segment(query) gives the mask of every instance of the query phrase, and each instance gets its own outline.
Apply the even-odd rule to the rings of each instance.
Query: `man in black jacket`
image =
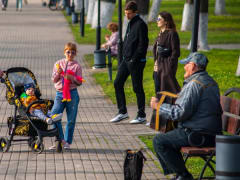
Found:
[[[146,121],[145,106],[145,95],[143,87],[143,72],[146,62],[146,56],[148,45],[149,40],[148,39],[148,28],[145,22],[141,19],[137,13],[137,4],[133,1],[131,1],[126,4],[125,11],[125,15],[129,21],[126,32],[123,45],[123,60],[120,65],[114,83],[115,93],[118,107],[119,111],[115,117],[109,121],[112,122],[118,122],[129,117],[127,112],[125,95],[124,90],[124,84],[130,74],[132,81],[133,89],[136,94],[138,107],[138,112],[136,118],[129,122],[133,124],[142,123]]]

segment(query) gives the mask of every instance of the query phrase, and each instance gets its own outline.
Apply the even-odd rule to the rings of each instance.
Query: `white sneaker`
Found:
[[[114,118],[109,121],[111,122],[118,122],[124,119],[129,118],[128,113],[124,113],[126,114],[117,114]]]
[[[150,122],[147,122],[145,125],[149,127],[150,126]]]
[[[47,149],[51,150],[55,150],[56,148],[56,146],[54,145],[51,146]]]
[[[66,142],[65,142],[64,146],[63,144],[64,149],[70,149],[70,144]]]
[[[53,145],[48,148],[50,150],[56,150],[56,145]],[[65,140],[62,140],[62,145],[64,146],[66,144]]]
[[[139,117],[137,116],[136,118],[130,121],[130,124],[137,124],[144,123],[146,121],[146,117]]]

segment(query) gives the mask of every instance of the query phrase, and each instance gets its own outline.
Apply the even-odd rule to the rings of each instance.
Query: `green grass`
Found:
[[[198,177],[204,164],[204,161],[202,159],[195,157],[193,158],[189,158],[186,165],[187,168],[192,175],[196,177],[194,178]],[[153,147],[152,140],[154,136],[150,135],[151,136],[139,136],[139,139],[144,142],[149,149],[156,155],[153,149]],[[204,172],[204,176],[213,176],[213,174],[209,168],[207,168],[205,174]],[[160,167],[160,171],[163,172],[161,168]],[[213,165],[212,163],[213,167],[215,167],[214,163]],[[214,160],[216,159],[214,158],[213,158]]]
[[[208,44],[213,44],[240,43],[240,13],[239,9],[240,5],[240,0],[226,0],[226,7],[227,15],[215,16],[214,13],[215,0],[209,0],[209,13],[208,34]],[[160,11],[169,11],[173,16],[180,36],[181,44],[188,44],[191,38],[191,32],[181,32],[180,30],[182,19],[182,14],[183,8],[185,1],[181,0],[166,0],[161,3]],[[73,33],[76,40],[79,44],[96,44],[96,30],[92,29],[90,25],[85,25],[85,37],[81,37],[79,31],[79,24],[75,25],[71,24],[71,18],[64,13],[67,20],[71,28]],[[152,45],[159,31],[156,25],[157,24],[153,22],[148,24],[149,29],[149,33],[150,45]],[[114,13],[112,19],[113,22],[118,22],[118,13],[117,4],[116,4]],[[105,34],[110,34],[105,28],[102,28],[101,37],[101,42],[104,42],[104,38]],[[125,3],[123,2],[123,8]]]
[[[232,87],[239,87],[240,81],[240,77],[236,77],[235,74],[237,66],[240,53],[240,50],[224,50],[214,49],[208,52],[203,52],[208,56],[209,62],[207,70],[212,77],[216,80],[219,85],[221,93],[222,94],[228,89]],[[143,82],[146,96],[146,105],[149,105],[150,99],[154,94],[154,85],[152,77],[153,67],[153,60],[151,57],[153,52],[148,52],[148,56],[146,66],[144,70],[144,77]],[[97,83],[101,85],[105,94],[111,99],[113,103],[117,103],[116,102],[114,91],[113,81],[108,81],[108,73],[106,69],[94,74],[93,75]],[[126,96],[127,104],[136,104],[136,97],[132,89],[131,79],[129,77],[125,85],[125,92]],[[176,77],[180,85],[182,85],[184,79],[183,78],[184,70],[183,65],[179,64],[177,73]],[[93,66],[93,55],[86,55],[85,58],[89,65],[89,66]],[[113,62],[113,80],[115,79],[117,67],[117,62],[115,59]],[[179,59],[186,57],[189,53],[189,51],[181,48],[181,56]]]

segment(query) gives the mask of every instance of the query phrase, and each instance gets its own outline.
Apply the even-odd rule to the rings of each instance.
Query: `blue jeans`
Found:
[[[69,102],[62,102],[63,96],[62,92],[57,91],[56,94],[53,107],[51,112],[52,114],[56,114],[63,113],[63,112],[66,107],[67,118],[67,122],[65,130],[65,137],[63,131],[62,124],[61,122],[57,122],[53,125],[56,125],[59,131],[60,139],[63,140],[64,140],[70,144],[72,144],[74,131],[75,127],[76,118],[77,114],[79,101],[79,97],[77,89],[75,89],[70,91],[72,100]]]
[[[46,120],[46,118],[51,117],[51,111],[48,111],[46,115],[41,111],[43,110],[38,109],[34,109],[31,114],[32,115],[38,117],[39,119]]]
[[[180,151],[180,148],[184,146],[189,146],[188,139],[188,133],[183,130],[185,129],[178,128],[163,134],[158,134],[154,137],[153,142],[154,149],[156,153],[165,175],[176,173],[182,175],[189,174],[185,166],[184,161],[182,155]]]
[[[185,128],[178,127],[180,128],[175,129],[164,134],[158,134],[154,137],[153,142],[154,149],[156,153],[164,172],[164,175],[172,174],[175,173],[182,176],[186,176],[190,174],[185,166],[185,164],[182,155],[180,151],[181,147],[185,147],[190,146],[188,139],[189,134],[194,131],[183,129]],[[205,147],[214,147],[215,145],[215,135],[205,134],[201,135],[195,135],[195,136],[191,138],[194,142],[199,142],[199,138],[203,136],[205,137],[205,140],[202,146]]]
[[[22,9],[22,0],[16,0],[16,9]]]

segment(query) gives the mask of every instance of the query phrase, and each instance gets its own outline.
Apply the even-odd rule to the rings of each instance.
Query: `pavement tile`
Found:
[[[137,106],[128,106],[128,112],[131,118],[117,123],[110,123],[109,121],[117,112],[117,107],[104,95],[100,86],[96,84],[91,76],[94,70],[87,66],[83,59],[83,54],[93,53],[95,46],[91,45],[78,45],[78,54],[77,59],[83,67],[83,76],[86,81],[78,90],[80,95],[80,102],[73,143],[70,150],[59,153],[48,149],[51,145],[55,143],[54,138],[46,137],[44,139],[45,150],[40,154],[33,153],[26,143],[21,143],[11,146],[9,152],[5,153],[0,152],[0,180],[7,180],[15,179],[40,180],[105,180],[124,179],[123,174],[124,151],[127,149],[138,149],[145,146],[136,136],[143,134],[154,134],[155,132],[144,125],[130,125],[129,121],[136,116]],[[53,65],[57,60],[63,57],[63,50],[65,42],[74,41],[71,31],[62,13],[49,11],[49,9],[41,6],[41,1],[31,0],[28,5],[24,6],[22,12],[15,12],[15,2],[9,1],[9,6],[6,12],[0,11],[0,53],[0,65],[1,69],[5,70],[11,67],[22,66],[31,70],[35,75],[42,94],[42,98],[54,99],[55,95],[55,90],[50,78],[51,76]],[[13,106],[9,105],[5,98],[5,89],[4,85],[0,85],[0,136],[8,136],[7,117],[13,116],[14,112]],[[144,167],[143,179],[164,179],[159,170],[153,162],[153,160],[157,161],[156,157],[150,152],[149,160]],[[66,115],[64,112],[63,121],[64,127],[66,123]],[[148,107],[146,111],[148,115],[152,112]]]

